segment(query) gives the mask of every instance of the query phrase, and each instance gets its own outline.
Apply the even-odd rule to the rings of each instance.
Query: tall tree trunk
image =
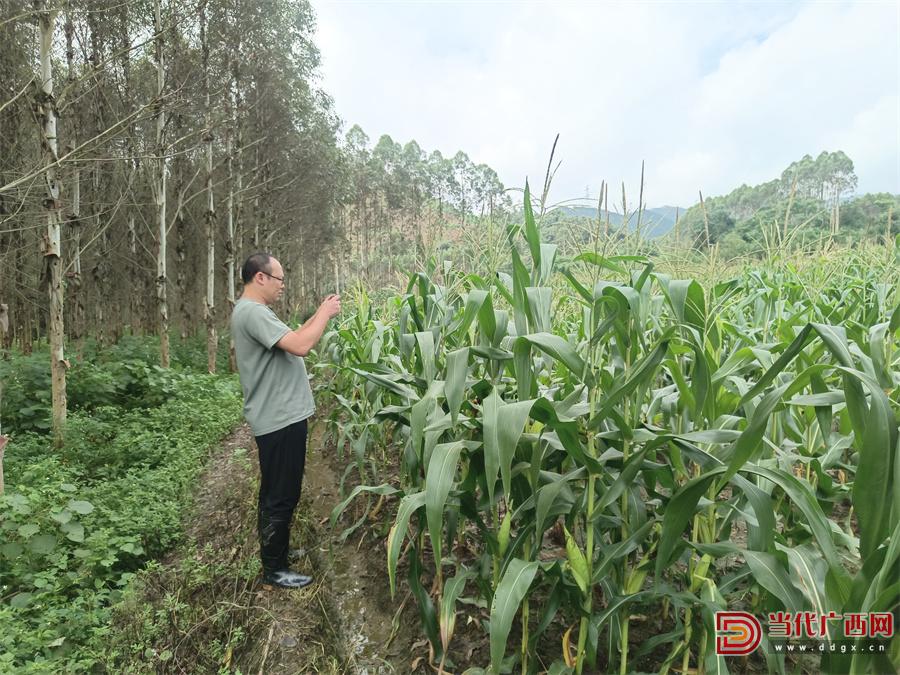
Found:
[[[70,293],[70,316],[71,320],[70,331],[72,336],[75,340],[79,340],[83,337],[84,324],[83,320],[84,304],[81,292],[82,282],[81,242],[80,199],[80,168],[78,162],[73,162],[72,189],[71,207],[67,219],[67,224],[73,235],[73,252],[72,269],[68,286]],[[69,87],[74,88],[76,81],[74,65],[74,48],[73,44],[74,26],[70,10],[66,16],[65,30],[67,69],[67,79]],[[75,149],[75,134],[74,125],[70,124],[69,131],[71,138],[67,146],[70,151]],[[70,117],[75,117],[74,110]]]
[[[226,216],[227,220],[225,248],[226,257],[227,299],[228,320],[233,312],[236,298],[235,260],[236,256],[235,243],[236,199],[240,201],[241,183],[241,173],[240,160],[235,162],[234,136],[237,132],[237,153],[240,153],[241,139],[238,120],[240,101],[240,96],[237,59],[233,57],[230,62],[231,74],[229,90],[226,94],[226,102],[228,106],[228,125],[226,129],[226,156],[229,190],[227,200]],[[229,340],[229,368],[231,372],[236,372],[236,358],[233,337]],[[240,52],[240,40],[234,51]]]
[[[49,291],[49,333],[51,369],[52,415],[52,431],[55,447],[63,446],[67,408],[66,391],[66,363],[64,355],[64,324],[63,313],[64,305],[62,275],[60,218],[60,187],[55,166],[58,161],[57,119],[54,100],[51,56],[52,42],[57,12],[48,10],[44,1],[39,0],[34,3],[38,14],[40,30],[40,88],[36,102],[42,124],[42,147],[46,171],[47,196],[44,203],[47,216],[47,229],[43,244],[44,272]]]
[[[166,200],[166,151],[164,134],[165,130],[165,107],[163,98],[165,86],[164,48],[164,36],[161,17],[161,0],[155,0],[155,51],[157,86],[155,107],[156,129],[156,173],[154,183],[155,200],[157,209],[158,239],[157,272],[157,300],[160,342],[160,363],[163,368],[168,368],[170,364],[169,325],[167,294],[167,263]]]
[[[135,107],[131,83],[131,38],[128,25],[129,7],[128,3],[122,3],[119,19],[121,38],[120,48],[125,110],[129,117],[133,114]],[[139,332],[146,315],[145,304],[146,276],[139,271],[131,282],[136,286],[130,294],[129,309],[129,323],[132,334]],[[125,149],[127,156],[125,169],[127,173],[126,183],[128,192],[131,193],[140,168],[140,162],[135,141],[135,124],[132,120],[127,125]],[[141,270],[138,260],[138,237],[136,225],[136,199],[130,198],[126,207],[126,218],[129,250],[134,270]]]
[[[217,341],[215,318],[215,207],[213,187],[213,141],[210,93],[209,54],[207,16],[206,12],[207,4],[204,0],[200,5],[200,35],[204,76],[205,108],[205,131],[203,139],[206,146],[206,176],[205,189],[207,196],[207,206],[205,216],[207,252],[207,279],[205,303],[205,316],[207,331],[208,373],[216,373]]]
[[[183,341],[193,333],[193,319],[188,300],[186,272],[187,242],[187,224],[184,211],[186,192],[188,188],[185,177],[187,161],[182,153],[178,153],[173,161],[174,185],[174,191],[176,200],[174,220],[176,265],[175,280],[178,298],[178,309],[180,328],[180,335]],[[184,115],[180,112],[175,112],[173,130],[176,138],[181,138],[183,134],[183,123]]]
[[[73,235],[73,251],[72,270],[69,276],[70,297],[72,310],[71,314],[72,320],[71,333],[74,340],[82,340],[84,333],[84,302],[82,292],[81,228],[80,207],[80,171],[76,164],[73,174],[71,208],[68,219],[68,223]]]

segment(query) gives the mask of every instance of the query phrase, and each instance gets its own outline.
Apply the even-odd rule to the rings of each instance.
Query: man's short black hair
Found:
[[[257,252],[250,255],[244,263],[241,269],[241,277],[244,284],[248,284],[254,278],[256,273],[262,272],[267,274],[271,272],[271,264],[272,256],[265,252]]]

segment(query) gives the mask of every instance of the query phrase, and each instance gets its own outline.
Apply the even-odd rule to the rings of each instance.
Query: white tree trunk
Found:
[[[227,143],[229,183],[227,240],[226,242],[228,287],[228,318],[230,319],[236,300],[236,261],[241,256],[242,228],[240,224],[242,199],[242,154],[243,146],[240,71],[240,63],[236,55],[241,52],[241,42],[239,36],[231,61],[231,77],[232,89],[229,93],[229,103],[231,107],[230,125]],[[229,364],[231,372],[237,372],[236,354],[232,335],[229,346]]]
[[[73,258],[70,279],[71,298],[73,311],[71,312],[72,324],[70,328],[72,336],[76,339],[80,339],[83,335],[84,325],[83,317],[84,309],[84,302],[81,294],[82,282],[80,201],[80,168],[78,162],[73,162],[72,189],[71,207],[68,217],[68,225],[73,235]],[[74,24],[72,20],[71,11],[66,16],[65,30],[68,86],[74,89],[76,85],[76,78],[74,64]],[[67,147],[70,152],[76,146],[74,129],[70,125],[69,132],[71,138]],[[69,116],[74,118],[74,110]]]
[[[57,119],[53,94],[52,64],[51,59],[52,41],[56,20],[56,12],[47,10],[45,2],[38,2],[35,6],[38,11],[40,34],[40,69],[41,87],[36,104],[42,124],[42,147],[46,172],[46,191],[45,208],[47,215],[47,228],[43,243],[43,255],[45,263],[45,273],[49,288],[49,337],[51,362],[52,430],[55,446],[62,447],[67,408],[66,391],[66,363],[64,355],[64,326],[63,311],[64,305],[62,275],[60,217],[60,189],[56,166],[58,159]]]
[[[206,1],[200,3],[200,34],[204,74],[205,108],[204,118],[206,128],[203,140],[206,146],[206,174],[205,189],[207,196],[207,207],[205,216],[207,249],[207,279],[205,305],[205,315],[207,331],[208,373],[216,373],[217,339],[215,317],[215,207],[213,187],[213,141],[210,94],[209,49],[207,30]]]
[[[156,173],[154,183],[154,193],[157,210],[158,238],[157,273],[157,300],[159,319],[160,349],[160,360],[162,368],[168,368],[170,364],[169,333],[169,323],[167,299],[167,277],[166,188],[166,152],[164,132],[165,128],[165,108],[163,99],[165,86],[164,52],[163,54],[164,38],[161,17],[161,0],[155,0],[155,51],[157,78],[156,125]]]

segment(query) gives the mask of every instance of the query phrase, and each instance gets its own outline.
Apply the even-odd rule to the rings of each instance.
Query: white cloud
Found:
[[[557,200],[583,196],[586,185],[595,196],[604,178],[616,186],[625,179],[630,201],[636,201],[641,160],[647,161],[645,195],[649,204],[692,204],[699,188],[710,195],[776,177],[793,159],[825,150],[844,149],[856,163],[860,190],[899,190],[897,96],[900,89],[900,16],[897,3],[720,3],[338,3],[316,2],[324,88],[334,96],[337,112],[350,124],[358,123],[374,141],[385,132],[401,143],[414,139],[426,150],[438,149],[447,156],[463,149],[475,162],[490,164],[509,187],[542,181],[554,135],[561,134],[556,158],[563,160],[550,198]]]

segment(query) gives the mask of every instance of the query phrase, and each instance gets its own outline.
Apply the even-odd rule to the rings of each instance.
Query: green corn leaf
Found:
[[[888,334],[888,324],[885,322],[871,327],[869,330],[869,350],[876,378],[883,389],[891,389],[893,386],[891,371],[887,364],[885,339]]]
[[[811,324],[833,355],[843,367],[855,371],[855,365],[850,350],[845,329],[841,326],[834,326],[822,324]],[[851,421],[858,436],[862,436],[861,431],[865,423],[867,409],[863,387],[856,377],[845,376],[843,379],[847,408]]]
[[[609,414],[614,406],[623,398],[635,391],[639,386],[648,384],[654,377],[668,350],[669,343],[668,338],[671,333],[671,328],[664,334],[652,351],[646,355],[633,367],[629,376],[619,385],[603,397],[600,406],[588,424],[589,429],[597,429]]]
[[[552,430],[565,450],[580,467],[586,467],[591,473],[600,474],[604,471],[603,465],[597,460],[585,454],[578,423],[572,419],[567,419],[559,415],[554,406],[544,398],[538,398],[531,409],[530,414],[532,418],[542,423]]]
[[[756,407],[745,430],[741,434],[735,444],[731,461],[728,466],[728,470],[720,481],[720,485],[726,484],[737,471],[743,468],[751,458],[754,453],[761,445],[771,413],[780,402],[789,385],[784,385],[765,395]]]
[[[420,554],[415,545],[413,545],[413,553],[409,558],[409,565],[408,580],[413,594],[416,599],[416,605],[419,612],[422,627],[437,657],[440,658],[442,651],[440,636],[439,620],[432,599],[421,583],[421,577],[422,571]]]
[[[791,582],[789,571],[775,555],[763,552],[745,550],[742,554],[757,582],[781,601],[787,611],[796,612],[807,607],[802,594]]]
[[[423,331],[415,333],[415,335],[423,369],[421,374],[429,384],[434,380],[435,374],[435,351],[434,334],[430,331]]]
[[[587,383],[591,380],[590,373],[585,371],[585,363],[574,347],[561,337],[550,333],[534,333],[517,338],[521,340],[525,340],[542,351],[548,354],[562,364],[581,382]]]
[[[550,482],[544,485],[537,491],[535,528],[536,526],[535,541],[541,541],[544,530],[547,524],[548,515],[561,492],[566,488],[569,481],[581,478],[584,474],[584,468],[579,468],[574,471],[556,478]]]
[[[444,390],[452,422],[456,424],[460,409],[465,396],[466,378],[468,370],[469,347],[463,348],[447,353],[446,380]]]
[[[442,548],[443,512],[445,504],[456,475],[460,453],[464,446],[462,441],[436,445],[431,455],[426,471],[425,494],[426,515],[429,533],[434,554],[436,568],[440,568],[442,557]]]
[[[489,360],[498,361],[502,361],[509,360],[514,358],[514,353],[507,350],[493,347],[477,346],[473,346],[469,348],[472,354]]]
[[[602,512],[611,504],[617,500],[626,489],[632,485],[635,477],[642,466],[644,459],[650,450],[654,449],[665,443],[669,439],[659,439],[655,442],[648,443],[638,452],[629,458],[627,462],[623,465],[622,469],[613,484],[604,494],[595,508],[595,512]]]
[[[748,547],[755,550],[767,551],[772,547],[776,529],[776,515],[771,496],[755,484],[738,474],[732,477],[731,484],[741,490],[751,506],[757,521],[756,527],[748,522]]]
[[[481,303],[478,313],[478,320],[480,331],[490,344],[494,344],[497,327],[494,309],[492,299],[490,294],[486,294]]]
[[[603,611],[592,616],[590,620],[592,632],[597,634],[609,620],[618,615],[619,611],[628,605],[645,599],[654,596],[653,592],[649,591],[643,591],[633,594],[623,595],[611,598]]]
[[[395,521],[389,533],[387,542],[388,556],[388,568],[391,597],[393,598],[396,592],[396,573],[399,557],[408,527],[411,515],[425,504],[426,495],[423,490],[403,497],[400,503]]]
[[[519,400],[525,400],[533,397],[536,384],[531,351],[531,344],[526,340],[515,340],[513,344],[514,364],[517,386],[517,391]]]
[[[623,311],[623,317],[625,310],[630,311],[630,316],[636,323],[641,321],[643,306],[642,298],[639,292],[632,287],[614,284],[601,280],[597,285],[595,289],[595,297],[599,299],[597,292],[599,290],[601,296],[608,297],[615,299],[620,307]]]
[[[415,398],[415,392],[407,386],[395,381],[396,376],[388,376],[354,367],[350,367],[348,370],[406,399]]]
[[[354,488],[351,492],[349,496],[333,508],[330,515],[330,526],[333,528],[341,514],[358,495],[364,492],[381,495],[387,495],[396,494],[398,490],[388,484],[383,484],[378,486],[361,485]]]
[[[435,410],[437,406],[433,388],[429,388],[429,390],[422,399],[413,404],[410,409],[410,437],[413,450],[420,459],[424,461],[422,446],[426,426],[429,418]]]
[[[467,294],[463,313],[458,324],[453,327],[450,332],[458,335],[460,339],[466,339],[465,336],[469,328],[473,322],[479,315],[481,309],[489,295],[487,291],[479,289],[472,289]]]
[[[893,531],[885,551],[885,556],[877,572],[869,577],[874,577],[872,584],[868,582],[865,595],[860,605],[861,611],[891,611],[900,601],[900,588],[897,583],[897,568],[900,563],[900,522],[898,522]],[[860,575],[863,582],[867,581],[867,577]]]
[[[891,315],[889,323],[889,331],[893,334],[900,330],[900,303],[894,309]]]
[[[440,602],[440,635],[443,648],[445,653],[454,632],[456,617],[456,603],[459,596],[462,592],[468,579],[473,578],[473,573],[462,567],[453,578],[446,580]]]
[[[513,280],[511,276],[503,272],[497,271],[495,279],[494,287],[498,291],[504,300],[511,306],[513,306],[515,302],[512,295],[513,285]]]
[[[731,353],[727,359],[716,369],[712,376],[712,384],[719,384],[729,377],[739,372],[757,359],[755,351],[749,347],[743,347]]]
[[[694,443],[720,444],[733,442],[741,436],[742,432],[730,429],[710,429],[679,434],[675,437]]]
[[[774,470],[748,464],[740,470],[768,479],[783,489],[790,500],[802,513],[829,565],[829,574],[834,578],[843,603],[849,590],[849,578],[842,565],[831,535],[831,531],[826,518],[815,498],[806,486],[791,474],[780,470]],[[720,466],[709,470],[685,484],[668,503],[663,519],[663,526],[658,549],[656,572],[658,578],[662,578],[662,572],[671,562],[672,555],[697,507],[700,498],[706,491],[715,477],[729,471],[728,467]]]
[[[813,329],[811,323],[803,328],[797,336],[784,351],[778,359],[754,385],[742,396],[739,406],[753,399],[753,398],[768,387],[778,374],[783,371],[787,365],[806,345],[811,335]]]
[[[532,258],[534,270],[540,269],[541,263],[541,242],[540,233],[534,215],[531,203],[530,190],[527,179],[526,182],[524,196],[524,210],[525,224],[524,233]]]
[[[549,284],[552,274],[558,248],[556,244],[546,244],[542,243],[540,246],[540,260],[539,273],[534,281],[539,285],[544,286]]]
[[[830,391],[807,395],[796,396],[787,401],[788,404],[799,406],[833,406],[845,402],[845,394],[841,391],[832,390]]]
[[[560,271],[565,277],[576,292],[588,303],[592,303],[593,299],[591,292],[581,284],[573,274],[568,269],[564,269]]]
[[[838,368],[846,375],[845,379],[863,383],[869,391],[871,404],[862,427],[854,430],[860,450],[860,455],[853,488],[853,502],[858,514],[860,530],[860,552],[864,560],[871,555],[890,533],[900,514],[900,466],[900,435],[891,402],[877,383],[859,371],[847,368]],[[858,395],[854,389],[845,389],[849,408],[850,399]]]
[[[506,649],[508,636],[515,616],[532,583],[538,568],[538,562],[528,562],[515,558],[508,564],[494,594],[490,614],[490,637],[491,669],[492,673],[499,673],[502,660]]]
[[[535,404],[533,400],[500,405],[497,412],[497,436],[499,459],[499,465],[505,493],[508,499],[510,494],[512,461],[519,441],[522,435],[531,407]]]
[[[701,335],[705,332],[706,322],[706,304],[703,289],[695,280],[672,280],[668,286],[668,299],[679,323],[689,325],[697,329]]]
[[[703,413],[708,407],[708,402],[714,403],[714,399],[709,395],[713,390],[711,372],[714,361],[707,356],[702,346],[702,340],[698,339],[690,342],[695,355],[691,377],[691,390],[695,405],[694,417],[700,423],[703,419]],[[715,417],[715,413],[709,413],[710,420]]]
[[[636,549],[649,535],[656,521],[652,520],[648,520],[626,539],[606,547],[602,548],[603,558],[601,564],[594,567],[593,578],[595,584],[606,575],[611,565]]]
[[[512,303],[514,323],[517,335],[522,335],[528,333],[528,324],[530,317],[530,309],[527,298],[526,288],[531,285],[527,271],[521,260],[517,250],[513,246],[511,250],[512,262],[512,274],[513,284]]]
[[[618,274],[624,275],[628,272],[619,262],[628,261],[629,257],[636,261],[641,261],[645,259],[631,256],[619,256],[607,257],[589,251],[581,253],[573,259],[578,262],[586,262],[608,270]]]
[[[787,556],[791,575],[806,598],[811,608],[818,614],[825,614],[835,606],[829,600],[825,591],[824,583],[827,573],[827,565],[815,549],[806,543],[805,545],[793,547],[786,547],[782,549]]]
[[[545,287],[527,287],[525,290],[530,312],[531,319],[531,333],[537,333],[544,332],[548,333],[552,330],[551,321],[551,313],[552,289]]]
[[[487,485],[490,505],[494,503],[494,492],[501,461],[499,434],[499,411],[502,401],[496,389],[492,389],[490,395],[483,399],[481,411],[483,433],[485,480]]]

